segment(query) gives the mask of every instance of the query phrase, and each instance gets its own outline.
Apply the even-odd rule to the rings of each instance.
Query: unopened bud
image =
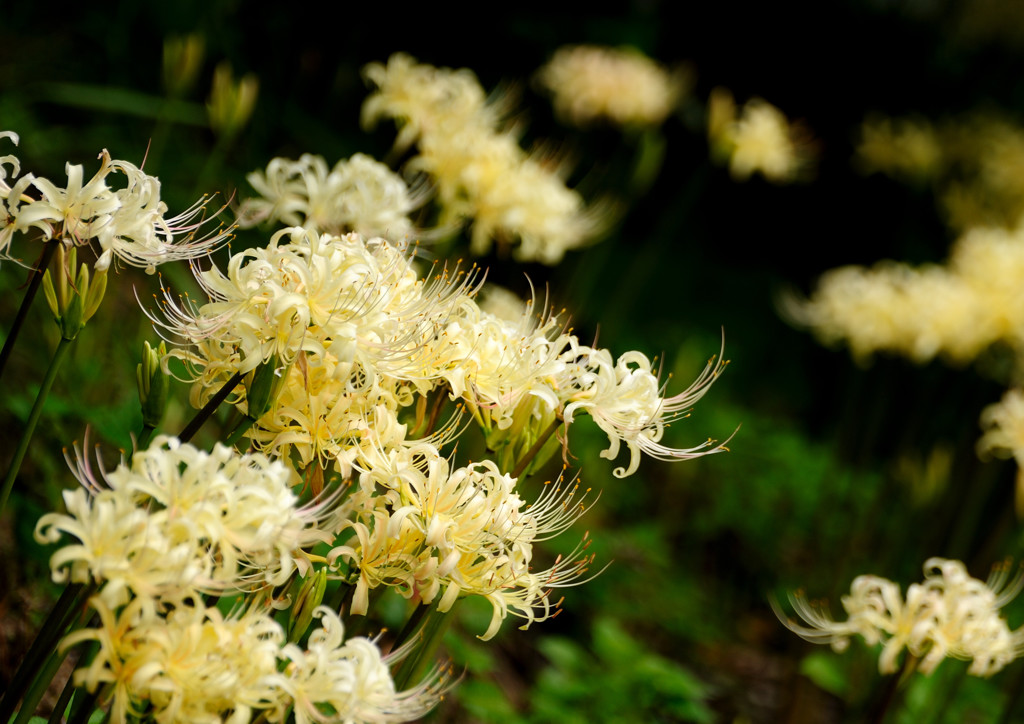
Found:
[[[321,604],[326,590],[327,574],[327,568],[321,568],[304,580],[291,611],[288,627],[288,641],[296,642],[303,636],[310,626],[315,609]]]
[[[166,354],[166,344],[162,340],[157,349],[153,349],[148,342],[144,342],[144,346],[141,363],[137,367],[137,382],[144,426],[155,429],[158,425],[164,411],[168,395],[169,377],[162,371],[162,361]]]
[[[288,366],[282,366],[279,356],[275,355],[247,375],[245,379],[247,414],[252,420],[257,420],[270,410],[281,391],[288,372]]]
[[[208,115],[211,127],[218,136],[229,138],[234,137],[248,122],[252,114],[258,94],[259,80],[254,74],[247,74],[239,81],[235,83],[230,63],[222,62],[215,70],[211,92],[207,105]]]
[[[185,95],[194,85],[202,64],[205,48],[204,38],[195,32],[184,36],[175,36],[166,39],[163,46],[163,80],[166,91],[172,97],[180,97]]]
[[[67,252],[61,243],[57,249],[57,265],[59,270],[56,285],[49,269],[45,272],[42,285],[49,306],[64,339],[73,340],[98,309],[104,296],[107,282],[107,273],[105,269],[96,272],[95,277],[91,279],[88,265],[82,264],[72,283],[71,277],[77,261],[77,254],[74,245]]]

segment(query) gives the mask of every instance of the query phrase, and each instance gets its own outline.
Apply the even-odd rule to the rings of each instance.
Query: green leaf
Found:
[[[831,652],[814,652],[803,659],[800,665],[800,673],[805,676],[821,689],[840,697],[844,697],[849,685],[846,668],[842,659]]]

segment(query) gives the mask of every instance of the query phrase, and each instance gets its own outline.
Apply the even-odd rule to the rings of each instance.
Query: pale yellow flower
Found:
[[[850,594],[841,599],[848,616],[846,621],[835,621],[822,604],[809,603],[799,594],[792,600],[802,623],[779,616],[788,628],[812,643],[829,643],[837,652],[845,649],[852,635],[860,635],[868,645],[883,644],[878,670],[885,675],[899,670],[899,656],[904,648],[920,660],[919,669],[928,675],[947,657],[970,660],[969,673],[976,676],[990,676],[1024,653],[1024,630],[1010,631],[999,610],[1016,596],[1024,584],[1020,575],[1009,577],[1009,564],[995,568],[987,583],[970,577],[962,562],[932,557],[924,564],[925,581],[909,586],[905,600],[897,583],[875,576],[859,576],[853,582]]]
[[[940,354],[956,364],[968,363],[994,342],[1004,341],[1016,349],[1024,348],[1024,293],[1019,282],[1024,276],[1024,230],[972,229],[955,242],[948,264],[916,267],[893,262],[881,262],[872,268],[844,267],[823,274],[810,300],[782,299],[782,311],[795,323],[812,328],[827,344],[845,340],[856,358],[865,360],[878,350],[901,353],[920,363]]]
[[[737,181],[745,181],[755,173],[759,173],[768,181],[779,184],[789,183],[807,176],[812,161],[811,144],[800,127],[790,123],[779,109],[760,98],[748,100],[737,117],[731,93],[723,89],[714,89],[709,102],[709,140],[712,146],[712,155],[717,159],[727,160],[732,178]]]
[[[374,123],[381,117],[394,117],[400,128],[395,149],[403,149],[417,141],[420,153],[409,161],[409,169],[426,173],[436,182],[445,224],[472,223],[471,252],[484,255],[496,243],[500,250],[514,248],[518,259],[551,264],[559,262],[566,252],[593,241],[608,225],[613,211],[606,203],[588,209],[580,194],[564,185],[565,165],[547,157],[526,154],[513,131],[501,126],[508,97],[488,100],[472,72],[443,69],[417,64],[408,56],[395,54],[386,65],[370,64],[364,73],[377,88],[363,106],[364,123]]]
[[[993,453],[1001,457],[1013,456],[1020,466],[1024,466],[1024,391],[1016,388],[1006,392],[1000,402],[987,406],[981,414],[981,424],[985,432],[977,444],[978,450],[981,454]]]
[[[49,225],[44,221],[29,222],[23,221],[19,227],[17,216],[21,204],[33,201],[30,197],[24,195],[25,191],[35,178],[32,174],[27,174],[16,180],[21,171],[20,159],[13,154],[0,155],[0,259],[11,259],[8,250],[16,231],[25,231],[29,228],[37,228],[45,234],[49,232]],[[1,131],[0,139],[9,139],[14,145],[18,145],[20,139],[17,133],[10,131]]]
[[[56,236],[68,243],[83,245],[95,239],[101,249],[96,264],[97,271],[107,269],[114,258],[152,273],[157,265],[170,261],[204,257],[231,239],[231,228],[220,227],[201,236],[208,199],[202,198],[184,212],[172,218],[165,218],[168,208],[160,198],[160,181],[129,162],[112,159],[105,149],[100,155],[101,165],[96,174],[85,183],[83,166],[67,163],[68,184],[62,188],[45,178],[26,177],[41,195],[40,200],[21,198],[18,205],[9,203],[14,191],[8,191],[8,214],[13,220],[13,231],[24,232],[31,228],[42,229],[47,238]],[[126,179],[126,187],[114,190],[107,185],[110,174],[123,174]],[[19,192],[26,187],[19,182]]]
[[[94,693],[103,683],[112,687],[111,721],[122,724],[146,713],[156,721],[179,724],[221,721],[239,724],[250,721],[254,713],[279,697],[272,682],[285,633],[269,614],[253,609],[225,617],[214,607],[206,608],[199,599],[181,600],[164,614],[152,601],[138,597],[117,613],[98,597],[89,602],[99,615],[100,627],[82,629],[66,636],[61,645],[65,648],[90,639],[99,643],[99,651],[87,667],[75,671],[75,683]]]
[[[281,657],[288,663],[282,672],[271,677],[271,685],[288,695],[282,703],[292,706],[296,724],[368,724],[412,721],[420,719],[435,706],[452,686],[449,676],[436,666],[415,688],[400,692],[396,690],[389,667],[409,653],[407,648],[384,656],[373,640],[361,637],[344,640],[344,627],[336,613],[326,606],[316,608],[314,616],[321,620],[321,626],[311,634],[305,652],[293,644],[285,645]],[[268,721],[281,722],[287,720],[288,708],[282,705],[269,714]]]
[[[670,73],[646,56],[632,48],[617,49],[594,46],[567,46],[559,49],[547,64],[538,73],[537,79],[541,85],[552,93],[555,109],[560,118],[577,125],[585,125],[600,117],[622,126],[656,126],[661,124],[676,106],[684,90],[683,75]]]
[[[856,161],[865,173],[882,172],[892,176],[918,182],[935,179],[944,162],[941,138],[935,127],[926,120],[917,118],[892,119],[887,117],[871,116],[864,121],[861,128],[861,139],[856,152]]]
[[[136,599],[116,613],[97,597],[89,602],[99,615],[100,626],[79,630],[65,637],[60,646],[66,648],[87,640],[99,643],[99,650],[88,666],[75,671],[75,683],[94,693],[104,684],[111,689],[111,721],[121,724],[145,715],[170,724],[205,722],[244,724],[261,714],[272,723],[288,721],[290,712],[299,723],[401,722],[418,720],[435,706],[451,685],[450,675],[435,667],[417,687],[397,692],[388,667],[410,651],[407,647],[384,657],[374,641],[363,638],[343,639],[344,628],[338,615],[324,605],[312,614],[322,622],[311,634],[306,649],[285,641],[285,633],[269,612],[257,606],[225,616],[215,607],[207,608],[199,598],[181,600],[163,610],[147,599]]]
[[[59,549],[50,559],[54,580],[101,584],[99,595],[110,608],[125,604],[131,595],[172,599],[200,592],[219,594],[226,590],[264,588],[283,584],[295,570],[306,567],[307,560],[303,550],[333,538],[319,527],[331,519],[330,498],[302,507],[292,489],[298,476],[283,463],[258,454],[241,456],[232,449],[218,444],[210,454],[168,437],[157,437],[148,449],[135,452],[131,466],[122,464],[97,480],[84,460],[78,459],[77,472],[83,487],[63,493],[68,512],[44,514],[35,528],[38,541],[54,544],[66,533],[78,540]]]
[[[410,188],[403,179],[383,164],[364,154],[354,154],[351,158],[340,160],[330,171],[322,157],[305,154],[296,161],[280,158],[273,159],[264,172],[253,172],[246,177],[261,197],[245,200],[239,212],[241,226],[248,227],[263,222],[279,221],[288,226],[301,226],[317,231],[338,234],[355,231],[367,238],[382,237],[398,242],[424,238],[423,232],[416,229],[408,217],[429,198],[429,189],[424,182]]]
[[[398,451],[360,477],[360,492],[351,499],[355,540],[330,552],[329,561],[345,563],[356,583],[352,612],[366,612],[369,591],[381,585],[393,587],[406,597],[429,603],[439,596],[438,611],[448,611],[459,597],[481,595],[493,605],[492,621],[482,638],[491,639],[508,613],[523,617],[530,623],[547,619],[557,610],[557,604],[549,599],[549,589],[577,585],[592,560],[584,546],[561,558],[549,570],[532,571],[533,542],[552,538],[566,529],[588,509],[576,484],[550,483],[532,506],[520,497],[514,477],[501,473],[493,462],[487,460],[456,469],[429,444],[419,444]]]
[[[372,127],[382,117],[394,118],[401,128],[395,146],[402,151],[423,134],[435,133],[445,128],[455,128],[478,124],[491,129],[499,122],[503,108],[501,103],[489,104],[485,94],[474,74],[467,69],[454,70],[417,63],[415,59],[405,53],[396,53],[390,57],[386,65],[371,63],[364,68],[364,77],[377,88],[365,101],[362,110],[363,126]]]

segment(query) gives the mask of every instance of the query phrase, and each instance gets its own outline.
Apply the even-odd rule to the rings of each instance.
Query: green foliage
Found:
[[[682,666],[647,649],[645,645],[630,636],[612,619],[599,619],[593,627],[590,651],[576,641],[559,637],[544,638],[538,647],[551,664],[542,670],[530,695],[530,722],[558,721],[576,723],[635,721],[656,722],[708,722],[714,720],[706,702],[711,693],[711,688]]]

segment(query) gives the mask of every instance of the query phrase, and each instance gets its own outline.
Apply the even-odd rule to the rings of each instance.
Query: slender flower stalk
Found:
[[[238,372],[225,382],[221,387],[194,416],[178,436],[182,442],[189,442],[202,426],[213,414],[216,410],[241,382],[243,377],[242,373]]]
[[[36,427],[41,416],[44,404],[61,366],[71,347],[73,341],[61,337],[49,365],[28,418],[23,428],[17,449],[5,475],[0,492],[0,514],[6,507],[7,502],[34,433]]]
[[[58,240],[50,238],[45,244],[38,262],[32,270],[27,289],[11,327],[0,351],[0,379],[3,374],[29,310],[36,296],[44,275],[57,248],[61,244]]]
[[[406,635],[400,636],[395,645],[399,647],[408,644],[412,645],[411,653],[402,660],[394,674],[395,687],[404,688],[417,684],[431,670],[437,650],[455,615],[454,608],[443,612],[439,610],[439,600],[429,604],[420,604],[414,612],[409,623],[413,629]]]
[[[94,588],[77,584],[68,584],[64,589],[40,628],[35,640],[18,667],[6,691],[0,699],[0,721],[9,721],[20,698],[19,692],[25,691],[33,680],[37,679],[48,654],[53,651],[70,623]]]

